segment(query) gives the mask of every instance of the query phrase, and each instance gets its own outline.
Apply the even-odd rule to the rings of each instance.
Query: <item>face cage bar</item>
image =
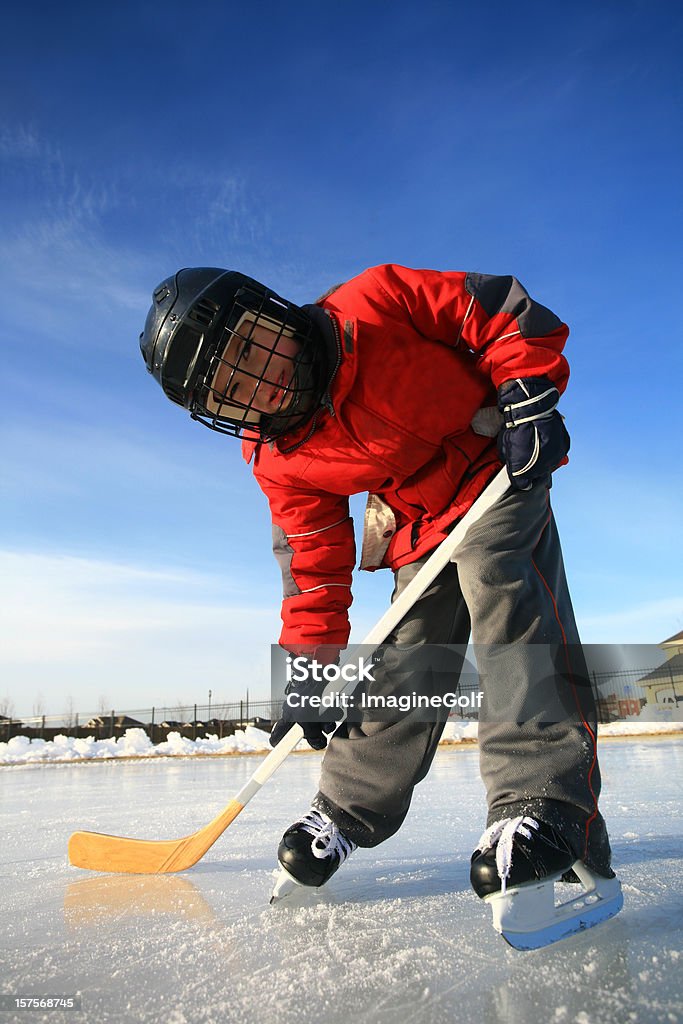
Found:
[[[311,346],[312,325],[306,324],[306,333],[301,330],[302,323],[288,322],[289,305],[270,296],[259,295],[251,290],[243,289],[252,298],[258,298],[258,307],[235,300],[229,319],[222,332],[228,339],[219,343],[208,357],[208,369],[198,378],[196,395],[189,407],[191,418],[217,432],[241,438],[272,440],[301,425],[313,409],[316,394]],[[275,356],[292,363],[292,371],[277,408],[272,414],[253,409],[253,403],[262,385],[277,387],[277,381],[270,381],[266,374]],[[255,381],[248,403],[228,397],[238,372],[243,380]],[[258,349],[269,353],[259,373],[253,373],[242,364],[245,351]],[[281,338],[291,338],[297,342],[299,351],[293,356],[286,356],[276,351]],[[253,340],[256,326],[266,327],[273,332],[274,340],[270,347]],[[228,379],[220,391],[211,387],[222,365],[231,369]],[[234,362],[225,358],[232,341],[241,346]],[[224,409],[244,412],[239,417],[225,415]],[[239,333],[243,324],[249,324],[248,334]],[[291,394],[289,406],[282,412],[282,405]],[[274,312],[285,314],[284,319],[273,317]],[[215,412],[210,407],[210,403],[217,407]]]

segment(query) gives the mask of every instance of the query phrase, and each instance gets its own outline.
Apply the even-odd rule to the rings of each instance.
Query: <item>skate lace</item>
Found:
[[[322,812],[312,808],[301,820],[301,829],[314,837],[311,848],[315,858],[322,859],[335,854],[339,857],[340,866],[348,857],[357,847],[356,844],[347,838],[330,818]]]
[[[530,829],[539,829],[539,822],[528,816],[518,816],[520,817],[502,819],[489,826],[480,837],[476,852],[484,852],[496,846],[496,868],[501,881],[501,892],[505,893],[512,862],[514,837],[518,833],[530,840],[532,836]]]

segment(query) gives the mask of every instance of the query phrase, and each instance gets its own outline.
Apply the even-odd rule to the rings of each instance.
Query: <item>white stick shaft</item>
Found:
[[[414,604],[453,557],[470,527],[480,519],[499,499],[509,488],[510,482],[507,470],[503,467],[447,537],[432,554],[409,584],[362,641],[363,645],[378,647],[401,621]],[[278,744],[268,755],[235,797],[244,806],[280,766],[303,737],[303,728],[298,724],[294,724]],[[343,688],[338,686],[337,691],[341,692]]]

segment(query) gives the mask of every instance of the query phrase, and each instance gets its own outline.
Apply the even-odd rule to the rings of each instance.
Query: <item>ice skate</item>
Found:
[[[322,887],[357,847],[349,840],[328,816],[313,807],[309,812],[287,829],[279,845],[278,854],[280,868],[271,899],[271,904],[279,902],[289,896],[299,887]]]
[[[484,832],[472,857],[470,878],[475,892],[490,905],[493,913],[493,926],[512,947],[521,950],[538,949],[607,920],[617,914],[624,904],[619,879],[597,875],[576,859],[567,843],[551,826],[527,816],[497,821]],[[560,903],[555,902],[554,884],[572,872],[583,886],[583,892]]]

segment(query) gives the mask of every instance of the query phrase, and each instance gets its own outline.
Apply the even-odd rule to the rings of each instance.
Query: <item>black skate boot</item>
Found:
[[[479,897],[484,898],[495,892],[504,891],[509,887],[560,877],[572,867],[576,859],[567,843],[551,826],[526,816],[497,822],[484,832],[472,856],[470,876],[471,884]]]
[[[514,947],[521,950],[537,949],[600,923],[617,914],[623,905],[620,883],[616,877],[606,878],[591,871],[573,853],[568,844],[555,828],[526,815],[497,822],[484,832],[472,857],[470,876],[474,891],[492,907],[493,927]],[[555,903],[554,884],[564,877],[576,877],[585,890],[561,903]]]
[[[287,829],[278,847],[278,858],[281,868],[270,903],[276,902],[291,893],[297,885],[307,887],[320,887],[325,884],[356,848],[356,844],[349,840],[328,816],[314,807],[309,812]]]

